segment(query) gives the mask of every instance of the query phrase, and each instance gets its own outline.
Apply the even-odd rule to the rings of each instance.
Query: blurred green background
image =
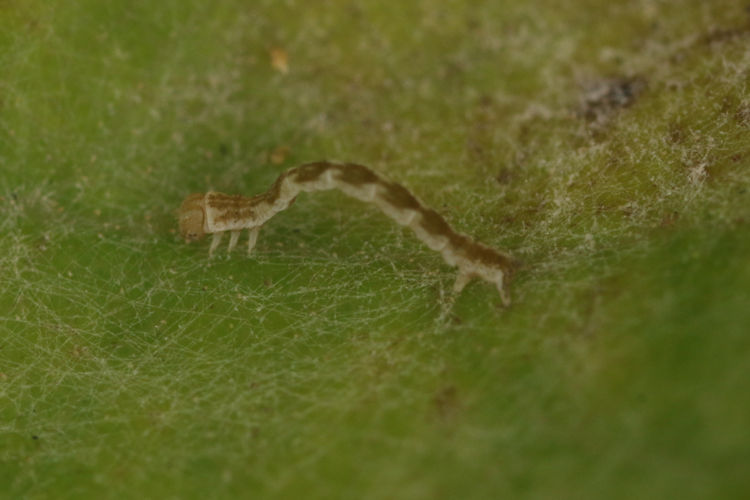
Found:
[[[510,2],[452,0],[382,1],[2,0],[0,15],[0,498],[678,498],[746,498],[750,493],[750,171],[750,11],[741,1],[586,0]],[[474,282],[450,309],[447,298],[455,273],[411,235],[372,208],[335,192],[304,196],[263,228],[255,254],[207,259],[207,243],[185,245],[176,234],[175,210],[185,195],[210,189],[250,195],[264,191],[285,168],[322,158],[360,162],[407,186],[460,230],[512,253],[526,264],[510,287],[515,304],[505,310],[492,286]]]

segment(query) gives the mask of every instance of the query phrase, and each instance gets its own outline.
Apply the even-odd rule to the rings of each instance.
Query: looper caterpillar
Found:
[[[224,232],[230,231],[229,253],[235,248],[242,229],[249,229],[248,254],[253,251],[261,226],[277,213],[289,207],[299,193],[336,189],[356,199],[373,204],[399,224],[411,228],[419,239],[431,249],[439,252],[449,265],[458,267],[458,274],[453,290],[457,295],[473,277],[480,278],[494,284],[500,294],[503,304],[510,305],[510,298],[503,281],[514,270],[514,260],[508,255],[477,242],[466,235],[454,231],[440,214],[425,206],[403,186],[386,180],[365,166],[350,163],[342,164],[320,161],[299,166],[282,173],[267,192],[251,197],[213,192],[192,194],[185,198],[179,210],[180,233],[187,242],[200,239],[206,234],[214,234],[209,251],[210,257],[220,244]]]

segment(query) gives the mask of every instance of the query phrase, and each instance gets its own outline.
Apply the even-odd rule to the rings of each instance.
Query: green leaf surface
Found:
[[[737,1],[613,2],[594,0],[503,2],[457,0],[300,2],[221,0],[105,1],[0,0],[0,498],[439,498],[746,498],[750,491],[750,54],[750,11]],[[240,251],[208,260],[206,241],[186,246],[178,237],[175,212],[184,195],[210,190],[251,195],[263,192],[289,166],[325,158],[362,163],[403,184],[457,228],[524,261],[510,288],[514,305],[504,309],[493,286],[475,281],[451,303],[454,269],[372,207],[333,192],[304,195],[264,227],[253,257]]]

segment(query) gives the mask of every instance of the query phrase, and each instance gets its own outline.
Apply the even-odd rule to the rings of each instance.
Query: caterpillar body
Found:
[[[515,260],[507,254],[477,242],[468,236],[454,231],[441,215],[425,206],[403,186],[383,178],[367,167],[353,163],[342,164],[320,161],[299,166],[282,173],[267,192],[251,197],[213,192],[191,194],[184,199],[179,212],[179,223],[181,236],[188,242],[200,239],[206,234],[214,234],[208,256],[213,255],[225,232],[230,232],[229,253],[235,248],[242,230],[249,229],[248,254],[253,251],[261,226],[277,213],[286,209],[292,204],[299,193],[337,189],[349,196],[373,204],[400,225],[407,226],[431,249],[440,252],[447,264],[458,268],[458,275],[452,291],[457,294],[474,278],[480,278],[495,285],[505,306],[510,305],[510,298],[504,283],[515,268]]]

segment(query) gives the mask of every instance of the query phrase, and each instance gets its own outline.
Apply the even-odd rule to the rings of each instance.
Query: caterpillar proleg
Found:
[[[213,234],[209,257],[217,249],[225,232],[230,232],[229,253],[233,250],[243,229],[249,229],[248,253],[252,252],[261,226],[277,213],[289,207],[299,193],[338,189],[347,195],[362,201],[372,203],[400,225],[407,226],[431,249],[440,252],[447,264],[458,268],[458,275],[453,288],[454,293],[459,294],[472,278],[480,278],[495,285],[505,306],[511,303],[504,281],[515,268],[514,260],[507,254],[484,245],[452,229],[442,216],[425,206],[403,186],[386,180],[365,166],[350,163],[342,164],[320,161],[299,166],[282,173],[267,192],[251,197],[213,192],[192,194],[185,198],[179,210],[180,233],[187,242],[200,239],[206,234]]]

